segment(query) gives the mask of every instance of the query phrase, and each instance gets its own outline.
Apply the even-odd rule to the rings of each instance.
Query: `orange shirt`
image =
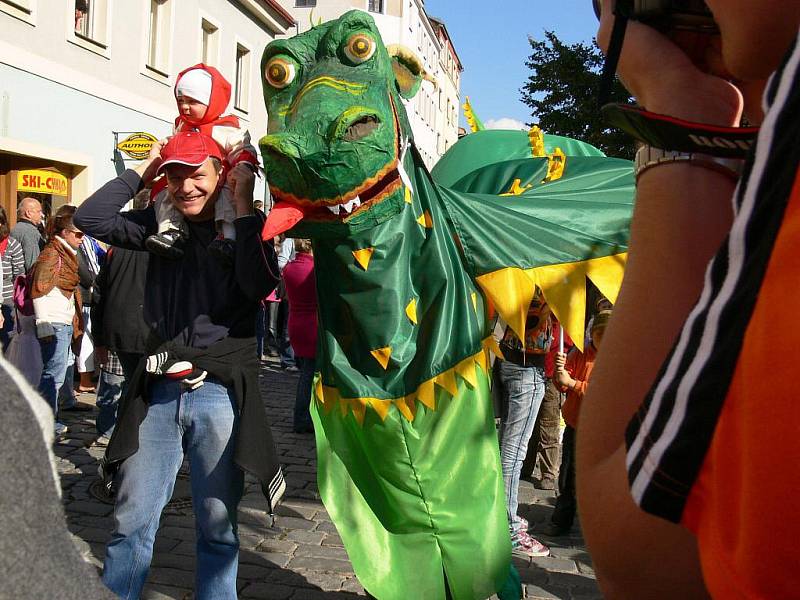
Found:
[[[697,535],[704,577],[709,590],[715,598],[749,598],[784,599],[800,597],[800,502],[800,404],[796,376],[800,353],[800,182],[797,178],[744,339],[732,381],[702,468],[689,496],[682,522]]]
[[[581,402],[586,392],[588,382],[596,357],[596,351],[593,345],[589,344],[583,354],[575,348],[567,357],[565,369],[576,382],[574,388],[564,388],[568,393],[562,409],[562,414],[565,422],[573,428],[577,428],[578,418]]]

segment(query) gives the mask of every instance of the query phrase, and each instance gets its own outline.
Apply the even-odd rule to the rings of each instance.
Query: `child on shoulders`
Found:
[[[174,132],[196,131],[211,137],[220,147],[224,158],[223,165],[222,187],[215,206],[215,220],[218,236],[208,247],[210,253],[229,264],[233,261],[235,230],[233,222],[236,216],[230,188],[225,182],[225,176],[233,166],[241,162],[251,166],[255,172],[258,168],[258,161],[255,149],[250,142],[250,137],[235,115],[222,115],[230,100],[232,86],[215,68],[200,63],[181,72],[176,81],[174,92],[180,115],[175,120]],[[154,186],[152,194],[158,226],[158,233],[147,238],[145,245],[150,252],[169,258],[179,259],[182,255],[182,240],[187,236],[187,227],[182,214],[172,205],[165,182]]]

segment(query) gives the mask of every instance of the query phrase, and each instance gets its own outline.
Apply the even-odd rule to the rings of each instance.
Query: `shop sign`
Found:
[[[18,172],[17,183],[17,190],[23,192],[35,192],[67,197],[68,193],[68,178],[56,172],[45,170],[22,170]]]
[[[151,134],[144,132],[133,132],[126,138],[118,143],[116,148],[132,159],[137,160],[141,160],[146,159],[153,144],[158,141],[156,137]]]

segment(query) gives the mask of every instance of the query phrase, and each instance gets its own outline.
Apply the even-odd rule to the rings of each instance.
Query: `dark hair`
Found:
[[[10,233],[10,227],[9,229],[7,214],[4,208],[0,205],[0,240],[7,238]]]
[[[74,230],[73,217],[76,210],[76,207],[72,205],[62,205],[56,212],[53,218],[49,221],[48,228],[48,239],[52,240],[65,229]]]
[[[86,0],[75,0],[75,10],[86,13],[88,9],[88,1]]]

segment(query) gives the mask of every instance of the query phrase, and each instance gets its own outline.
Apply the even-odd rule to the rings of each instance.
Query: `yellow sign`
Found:
[[[117,144],[117,149],[124,153],[131,158],[137,160],[142,160],[148,157],[152,144],[158,141],[156,137],[151,134],[144,132],[135,132]]]
[[[24,170],[18,172],[17,185],[17,190],[24,192],[34,192],[50,194],[58,196],[68,196],[68,178],[56,172],[44,170]]]

